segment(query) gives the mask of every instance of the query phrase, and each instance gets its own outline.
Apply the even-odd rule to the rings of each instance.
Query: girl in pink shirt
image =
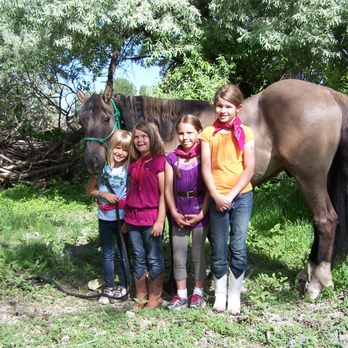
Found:
[[[130,153],[131,161],[128,168],[128,187],[125,218],[129,238],[133,248],[135,263],[135,272],[136,302],[133,308],[140,309],[144,307],[152,309],[158,307],[162,301],[161,297],[162,291],[164,267],[164,260],[162,246],[162,238],[166,213],[164,193],[164,172],[165,166],[164,145],[156,125],[150,122],[140,122],[136,126],[132,134]]]

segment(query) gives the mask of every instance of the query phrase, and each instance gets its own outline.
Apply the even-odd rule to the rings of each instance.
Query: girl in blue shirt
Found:
[[[118,226],[122,226],[124,217],[124,209],[127,190],[127,176],[128,156],[131,139],[131,133],[127,131],[117,130],[113,135],[110,141],[110,150],[108,154],[108,162],[105,166],[102,173],[98,176],[94,175],[90,177],[87,185],[86,192],[93,197],[97,198],[98,208],[98,214],[99,234],[102,250],[105,287],[102,296],[99,301],[102,305],[110,303],[110,299],[122,299],[127,293],[128,284],[126,270],[126,256],[123,251]],[[119,276],[119,286],[115,287],[114,276],[115,278],[115,269],[114,265],[115,257],[115,239],[117,244],[118,252],[120,256],[122,273]],[[115,194],[109,191],[106,182],[107,178]],[[116,204],[118,208],[120,223],[117,223]]]

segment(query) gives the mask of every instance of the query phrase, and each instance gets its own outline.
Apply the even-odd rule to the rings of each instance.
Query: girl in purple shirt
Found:
[[[201,173],[200,146],[200,141],[198,137],[202,130],[202,126],[199,119],[195,116],[191,115],[185,115],[177,124],[176,128],[180,144],[175,151],[168,155],[165,170],[165,194],[167,203],[173,219],[172,241],[173,247],[174,276],[176,280],[177,288],[177,294],[166,307],[169,309],[178,309],[185,308],[189,305],[192,308],[201,308],[205,306],[203,292],[206,273],[205,250],[205,241],[208,229],[208,216],[206,215],[208,208],[208,198]],[[186,278],[187,280],[187,273],[186,266],[188,245],[191,232],[192,234],[192,260],[194,271],[195,287],[192,294],[188,300]]]
[[[140,122],[136,126],[132,134],[130,153],[131,161],[128,168],[128,187],[125,218],[126,226],[133,249],[135,262],[135,275],[136,301],[133,308],[140,309],[144,307],[151,309],[157,308],[161,303],[164,268],[164,260],[162,246],[162,237],[166,212],[164,192],[164,169],[165,165],[164,146],[156,125],[150,122]]]

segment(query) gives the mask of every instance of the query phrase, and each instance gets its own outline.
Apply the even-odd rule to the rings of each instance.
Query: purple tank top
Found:
[[[177,176],[178,157],[174,152],[167,154],[167,160],[173,169],[173,187],[175,204],[178,212],[182,214],[197,214],[200,212],[203,202],[206,190],[201,172],[201,162],[200,157],[195,157],[193,160],[186,164],[182,158],[179,162],[180,177]],[[188,191],[202,192],[198,197],[185,197],[177,196],[174,192],[190,192]],[[207,213],[202,221],[194,227],[200,227],[208,225],[209,219]]]

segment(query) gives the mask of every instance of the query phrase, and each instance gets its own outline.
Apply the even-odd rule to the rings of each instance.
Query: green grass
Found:
[[[97,225],[95,205],[92,200],[84,194],[83,188],[79,183],[59,183],[50,189],[41,190],[33,187],[20,185],[0,192],[0,212],[2,222],[0,228],[0,242],[3,247],[0,250],[0,263],[3,267],[0,273],[0,281],[3,285],[3,291],[6,292],[9,274],[12,283],[18,284],[26,277],[38,274],[48,274],[52,277],[63,276],[71,279],[74,283],[78,283],[80,277],[96,274],[92,263],[98,263],[97,258]],[[78,252],[78,258],[73,256]]]
[[[248,236],[248,247],[250,262],[250,270],[245,284],[246,292],[243,298],[243,314],[235,319],[226,313],[217,315],[211,311],[213,297],[207,281],[207,308],[198,311],[188,310],[174,313],[163,309],[135,313],[129,312],[129,304],[102,306],[95,300],[88,301],[66,296],[50,285],[37,286],[31,283],[30,278],[36,275],[45,275],[53,278],[66,287],[77,292],[86,292],[86,285],[89,280],[101,277],[102,271],[97,229],[96,204],[84,192],[85,179],[78,182],[56,182],[50,188],[44,189],[20,185],[0,192],[0,347],[231,347],[348,347],[348,301],[346,297],[348,285],[348,261],[337,265],[333,271],[335,289],[326,289],[315,303],[306,301],[296,282],[296,276],[302,269],[308,255],[313,236],[311,218],[292,180],[284,179],[255,189],[255,203]],[[166,267],[169,267],[168,235],[165,240]],[[209,258],[209,244],[205,247]]]

